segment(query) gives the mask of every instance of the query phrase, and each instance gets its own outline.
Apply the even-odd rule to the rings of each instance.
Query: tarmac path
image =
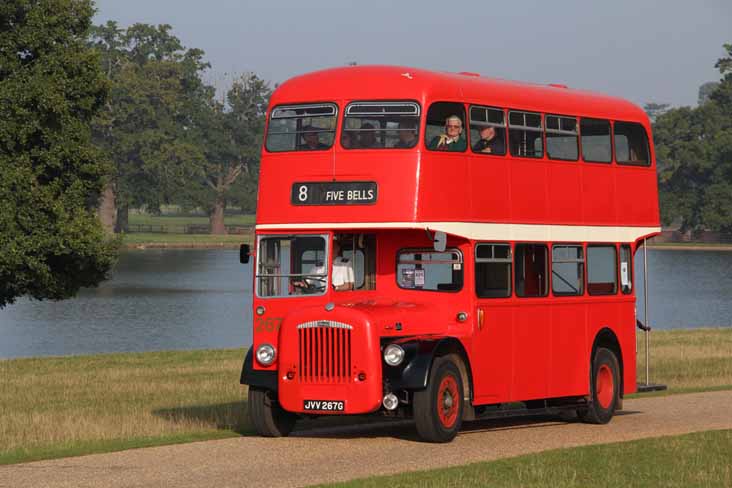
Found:
[[[6,466],[0,466],[0,487],[7,487],[177,487],[293,487],[408,471],[444,467],[508,457],[551,449],[722,429],[732,429],[732,390],[626,400],[623,411],[618,413],[610,424],[601,426],[562,421],[557,418],[488,420],[466,423],[453,443],[437,445],[418,442],[413,424],[403,421],[324,429],[296,431],[290,438],[274,439],[246,437],[140,449]]]

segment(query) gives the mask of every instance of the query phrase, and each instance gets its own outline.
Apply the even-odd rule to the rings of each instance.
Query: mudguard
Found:
[[[253,357],[252,348],[250,348],[244,360],[240,381],[241,384],[246,384],[250,386],[265,388],[272,391],[278,391],[277,371],[261,371],[253,369]]]
[[[402,390],[419,390],[427,387],[429,374],[435,352],[442,343],[450,340],[450,338],[405,338],[401,340],[388,340],[388,343],[397,343],[405,349],[405,358],[402,364],[396,367],[389,366],[382,362],[383,378],[388,384],[391,391]]]

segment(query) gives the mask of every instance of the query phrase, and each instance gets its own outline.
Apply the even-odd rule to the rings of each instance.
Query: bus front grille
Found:
[[[344,323],[333,321],[321,320],[302,323],[297,326],[299,343],[299,365],[298,372],[300,381],[306,383],[347,383],[351,381],[351,338],[352,326]]]

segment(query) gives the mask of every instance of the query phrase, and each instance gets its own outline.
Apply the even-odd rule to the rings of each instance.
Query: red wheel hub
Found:
[[[598,368],[595,385],[596,389],[596,398],[600,405],[604,409],[610,409],[614,395],[614,378],[610,369],[605,363]]]
[[[438,390],[437,399],[437,411],[441,424],[446,428],[451,428],[457,420],[461,400],[458,393],[458,387],[456,379],[452,376],[447,376],[441,380]]]

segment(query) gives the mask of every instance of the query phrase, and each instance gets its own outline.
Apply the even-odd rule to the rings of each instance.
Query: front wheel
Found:
[[[258,434],[268,437],[287,437],[294,427],[297,416],[290,412],[285,411],[276,400],[274,392],[264,389],[254,387],[250,387],[248,397],[248,409],[251,422]]]
[[[620,402],[620,375],[617,357],[611,350],[604,348],[598,348],[593,359],[591,382],[591,399],[589,407],[578,412],[581,419],[587,423],[600,424],[607,424],[611,419]]]
[[[451,441],[457,434],[462,424],[464,390],[460,372],[454,361],[448,357],[440,357],[435,360],[430,371],[429,379],[427,388],[414,393],[414,416],[418,434],[424,441],[442,443]]]

